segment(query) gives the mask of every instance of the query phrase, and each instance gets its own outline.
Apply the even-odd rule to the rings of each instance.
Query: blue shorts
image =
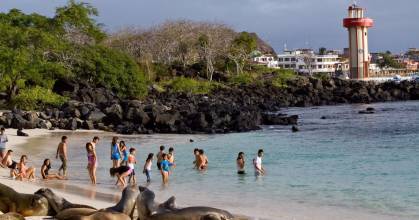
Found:
[[[118,154],[112,154],[111,159],[114,160],[120,160],[120,155]]]

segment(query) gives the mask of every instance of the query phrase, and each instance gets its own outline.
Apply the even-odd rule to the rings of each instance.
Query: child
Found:
[[[151,170],[152,162],[154,154],[152,153],[151,152],[148,156],[144,165],[143,173],[145,174],[147,178],[147,182],[150,182],[151,180],[150,173],[151,175]]]
[[[128,162],[128,157],[129,155],[127,147],[124,141],[120,141],[120,150],[122,158],[121,159],[121,165],[123,165],[127,166]]]
[[[131,147],[129,151],[130,153],[128,157],[128,168],[129,166],[132,170],[132,172],[129,176],[129,180],[128,183],[130,183],[132,179],[134,185],[136,184],[135,173],[135,165],[137,162],[135,157],[136,153],[136,149]]]
[[[169,162],[168,159],[167,154],[163,154],[162,156],[163,160],[161,163],[161,171],[163,184],[167,184],[169,180],[169,177],[170,167],[175,167],[175,164]]]
[[[116,137],[113,137],[111,145],[111,159],[113,163],[113,164],[112,168],[116,168],[119,167],[120,163],[119,164],[121,157],[121,153],[119,149],[118,139],[120,138]]]
[[[27,167],[26,165],[27,161],[27,157],[26,155],[22,155],[20,161],[18,165],[18,173],[16,177],[17,181],[18,180],[24,181],[22,180],[25,179],[25,178],[29,180],[35,180],[35,168],[31,167]]]
[[[122,165],[122,166],[115,168],[110,168],[110,173],[111,177],[114,177],[116,175],[118,179],[117,180],[116,185],[120,185],[118,184],[121,183],[121,186],[125,187],[126,185],[125,177],[129,176],[131,174],[132,170],[130,167]]]
[[[198,168],[199,170],[203,170],[207,169],[208,165],[208,159],[206,155],[205,154],[203,149],[200,149],[199,151],[199,155]]]

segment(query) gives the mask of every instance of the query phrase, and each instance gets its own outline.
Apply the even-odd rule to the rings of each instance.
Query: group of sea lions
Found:
[[[175,197],[171,197],[165,203],[156,203],[155,196],[154,192],[145,187],[139,186],[127,186],[122,192],[122,196],[119,202],[114,206],[104,209],[99,210],[90,206],[79,204],[74,204],[55,194],[51,189],[45,188],[40,189],[33,194],[25,194],[19,193],[7,186],[0,183],[0,211],[7,214],[0,215],[0,220],[20,220],[27,216],[52,216],[56,219],[61,220],[159,220],[230,220],[237,219],[233,215],[226,211],[209,207],[196,207],[178,208],[175,203]]]

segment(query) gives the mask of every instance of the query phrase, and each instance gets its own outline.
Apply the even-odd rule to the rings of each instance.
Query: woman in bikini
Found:
[[[23,181],[23,179],[34,180],[35,178],[35,168],[26,166],[27,161],[27,157],[26,155],[22,155],[19,163],[18,164],[18,173],[16,177],[17,180]]]
[[[95,149],[92,143],[88,142],[90,143],[86,143],[86,149],[87,153],[88,163],[87,167],[92,184],[96,184],[96,177],[97,161],[97,157]]]
[[[41,175],[43,180],[51,180],[53,179],[64,180],[67,179],[63,176],[57,175],[59,174],[51,173],[49,172],[51,168],[51,166],[50,159],[45,159],[42,166],[41,167]]]

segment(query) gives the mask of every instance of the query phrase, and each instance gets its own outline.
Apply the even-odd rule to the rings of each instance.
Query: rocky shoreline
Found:
[[[28,129],[37,128],[52,129],[56,128],[69,130],[84,129],[96,129],[127,134],[174,133],[182,134],[243,132],[260,129],[260,125],[297,125],[299,116],[293,115],[289,116],[278,113],[282,107],[299,107],[353,103],[366,103],[411,100],[419,100],[419,83],[404,81],[400,83],[388,82],[378,84],[373,82],[353,81],[337,79],[322,80],[314,78],[305,78],[301,77],[288,82],[287,88],[278,88],[271,85],[245,85],[227,88],[220,88],[207,95],[196,95],[167,92],[159,92],[152,89],[146,99],[142,100],[121,99],[112,92],[102,87],[93,87],[85,83],[63,80],[58,80],[53,89],[56,93],[70,97],[69,101],[60,108],[48,108],[41,112],[25,112],[17,109],[3,113],[0,117],[0,125],[7,127]]]

